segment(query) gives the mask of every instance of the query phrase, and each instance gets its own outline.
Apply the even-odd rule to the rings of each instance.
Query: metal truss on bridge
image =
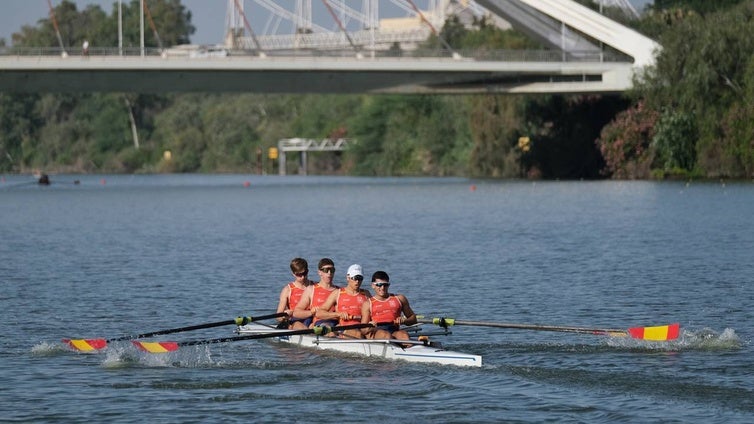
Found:
[[[475,19],[486,17],[493,23],[504,28],[510,28],[511,24],[534,36],[549,45],[569,51],[582,51],[599,49],[599,44],[584,40],[581,34],[561,26],[560,22],[542,16],[517,0],[498,2],[463,0],[324,0],[298,0],[292,1],[254,0],[247,2],[236,0],[228,0],[226,19],[226,45],[232,49],[276,51],[284,51],[304,49],[334,49],[385,50],[397,45],[404,50],[410,50],[441,29],[448,16],[455,15],[468,25]],[[629,17],[637,17],[638,13],[628,0],[597,0],[601,7],[621,8]],[[266,23],[260,28],[254,28],[249,22],[259,20],[266,17]]]

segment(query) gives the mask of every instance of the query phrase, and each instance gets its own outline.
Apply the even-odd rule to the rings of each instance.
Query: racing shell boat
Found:
[[[350,339],[338,337],[329,337],[310,334],[304,335],[282,335],[273,339],[281,342],[316,349],[335,351],[372,357],[377,357],[390,360],[397,359],[411,362],[461,366],[482,367],[482,356],[463,353],[443,349],[439,343],[426,341],[385,339]],[[267,334],[277,332],[285,333],[289,331],[258,323],[251,323],[237,328],[236,332],[243,335],[256,334]]]

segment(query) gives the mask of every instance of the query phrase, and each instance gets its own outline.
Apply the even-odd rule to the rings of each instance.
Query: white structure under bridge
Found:
[[[278,161],[279,175],[286,175],[286,152],[301,152],[300,158],[299,171],[300,175],[307,175],[308,163],[307,152],[323,152],[342,151],[346,149],[351,140],[344,138],[332,139],[328,138],[319,140],[314,139],[294,138],[282,139],[278,141]]]

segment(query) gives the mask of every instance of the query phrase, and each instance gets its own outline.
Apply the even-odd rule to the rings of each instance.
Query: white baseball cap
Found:
[[[347,276],[352,278],[356,276],[362,276],[363,278],[363,273],[361,265],[357,264],[350,265],[347,271]]]

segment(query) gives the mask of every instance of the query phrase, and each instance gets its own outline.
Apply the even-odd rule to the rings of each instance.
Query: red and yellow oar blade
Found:
[[[659,326],[629,328],[628,331],[629,335],[634,338],[651,341],[663,341],[674,340],[679,337],[680,327],[679,323]]]
[[[104,339],[63,339],[63,342],[67,344],[72,348],[76,350],[84,352],[89,352],[104,349],[107,345],[107,341]]]
[[[150,353],[165,353],[170,352],[177,351],[179,347],[177,342],[153,342],[131,341],[135,346],[141,350]]]

